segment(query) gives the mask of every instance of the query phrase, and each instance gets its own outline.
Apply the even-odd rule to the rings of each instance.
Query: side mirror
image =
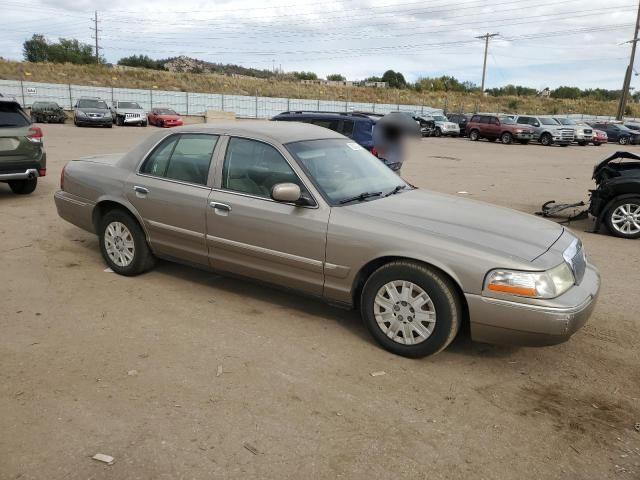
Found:
[[[495,122],[495,125],[500,126],[500,121],[499,120]]]
[[[301,199],[302,193],[300,188],[297,184],[291,183],[281,183],[273,186],[271,194],[272,199],[279,202],[288,202],[293,203],[297,202]]]
[[[538,122],[534,122],[533,125],[535,127],[540,127],[540,123]]]

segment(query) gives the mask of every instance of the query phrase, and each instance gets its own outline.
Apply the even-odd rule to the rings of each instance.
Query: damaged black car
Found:
[[[602,222],[607,226],[611,234],[619,237],[633,239],[640,238],[640,156],[629,152],[617,152],[595,166],[593,175],[597,188],[591,191],[591,198],[589,208],[589,213],[596,218],[596,231]]]
[[[31,120],[35,123],[65,123],[66,115],[63,109],[55,102],[34,102],[31,108]]]

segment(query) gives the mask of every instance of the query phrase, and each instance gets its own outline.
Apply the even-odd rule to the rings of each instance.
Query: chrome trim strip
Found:
[[[63,191],[57,191],[54,193],[54,197],[67,202],[83,207],[89,207],[95,205],[94,203],[87,202],[83,202],[75,199],[69,196],[70,195]]]
[[[588,306],[592,302],[594,297],[590,294],[584,302],[576,306],[563,308],[564,307],[550,307],[530,304],[526,304],[512,301],[487,297],[476,295],[467,294],[467,296],[474,296],[480,298],[483,302],[496,305],[533,310],[553,314],[569,314],[579,312]]]
[[[348,267],[325,262],[324,266],[325,270],[325,274],[332,277],[342,279],[347,278],[351,270],[352,269]]]
[[[253,245],[243,243],[210,235],[206,235],[207,243],[211,242],[216,246],[224,249],[278,263],[286,264],[303,269],[318,273],[322,273],[323,267],[323,262],[318,260],[312,259]]]
[[[38,178],[39,174],[37,169],[28,169],[23,172],[19,173],[4,174],[0,174],[0,180],[4,181],[7,180],[24,180],[32,178]]]
[[[273,203],[293,206],[299,208],[316,209],[320,209],[317,200],[315,205],[311,206],[305,205],[298,205],[294,203],[290,202],[282,202],[276,201],[268,197],[259,196],[250,194],[217,188],[210,189],[214,192],[218,192],[228,194],[236,195],[244,197],[249,198],[266,201]]]
[[[155,176],[136,172],[136,176],[144,177],[149,178],[160,180],[176,184],[178,184],[198,188],[211,191],[211,187],[204,185],[191,183],[172,179],[164,177]]]
[[[150,227],[156,228],[162,230],[168,231],[190,237],[201,239],[205,239],[205,234],[182,228],[174,226],[151,220],[147,220],[146,223],[148,223]]]

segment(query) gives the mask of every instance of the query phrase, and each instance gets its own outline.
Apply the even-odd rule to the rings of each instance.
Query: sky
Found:
[[[462,81],[481,83],[484,41],[474,37],[489,33],[500,33],[490,41],[487,63],[487,89],[511,83],[539,89],[567,85],[585,88],[621,88],[630,53],[635,21],[638,7],[637,0],[458,0],[247,0],[241,1],[153,0],[0,0],[5,25],[0,40],[0,57],[18,60],[22,58],[22,43],[34,33],[41,33],[53,41],[59,37],[72,38],[92,44],[93,13],[98,10],[100,52],[110,63],[130,54],[145,54],[155,59],[183,55],[214,62],[231,63],[258,68],[313,71],[322,77],[337,72],[352,80],[359,80],[391,69],[402,72],[410,82],[425,77],[451,75]],[[631,86],[640,88],[640,76],[634,75]]]

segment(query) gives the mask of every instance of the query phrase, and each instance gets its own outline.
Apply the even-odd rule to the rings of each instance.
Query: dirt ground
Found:
[[[355,314],[288,293],[165,262],[149,273],[133,279],[105,273],[96,238],[57,218],[53,199],[61,168],[70,159],[89,154],[124,151],[155,128],[78,129],[70,125],[44,125],[49,171],[33,195],[20,198],[0,183],[0,479],[124,479],[301,478],[516,479],[640,479],[640,433],[633,428],[640,419],[640,242],[587,233],[589,220],[571,225],[583,240],[592,262],[601,270],[603,285],[600,301],[590,322],[566,344],[540,349],[500,347],[473,343],[462,335],[443,353],[424,360],[409,360],[389,354],[374,344]],[[418,186],[453,193],[467,191],[471,197],[533,213],[545,200],[586,201],[593,163],[616,150],[616,146],[578,147],[505,146],[459,139],[425,139],[419,157],[406,164],[404,176]],[[98,452],[116,457],[113,465],[104,465],[90,458]]]

